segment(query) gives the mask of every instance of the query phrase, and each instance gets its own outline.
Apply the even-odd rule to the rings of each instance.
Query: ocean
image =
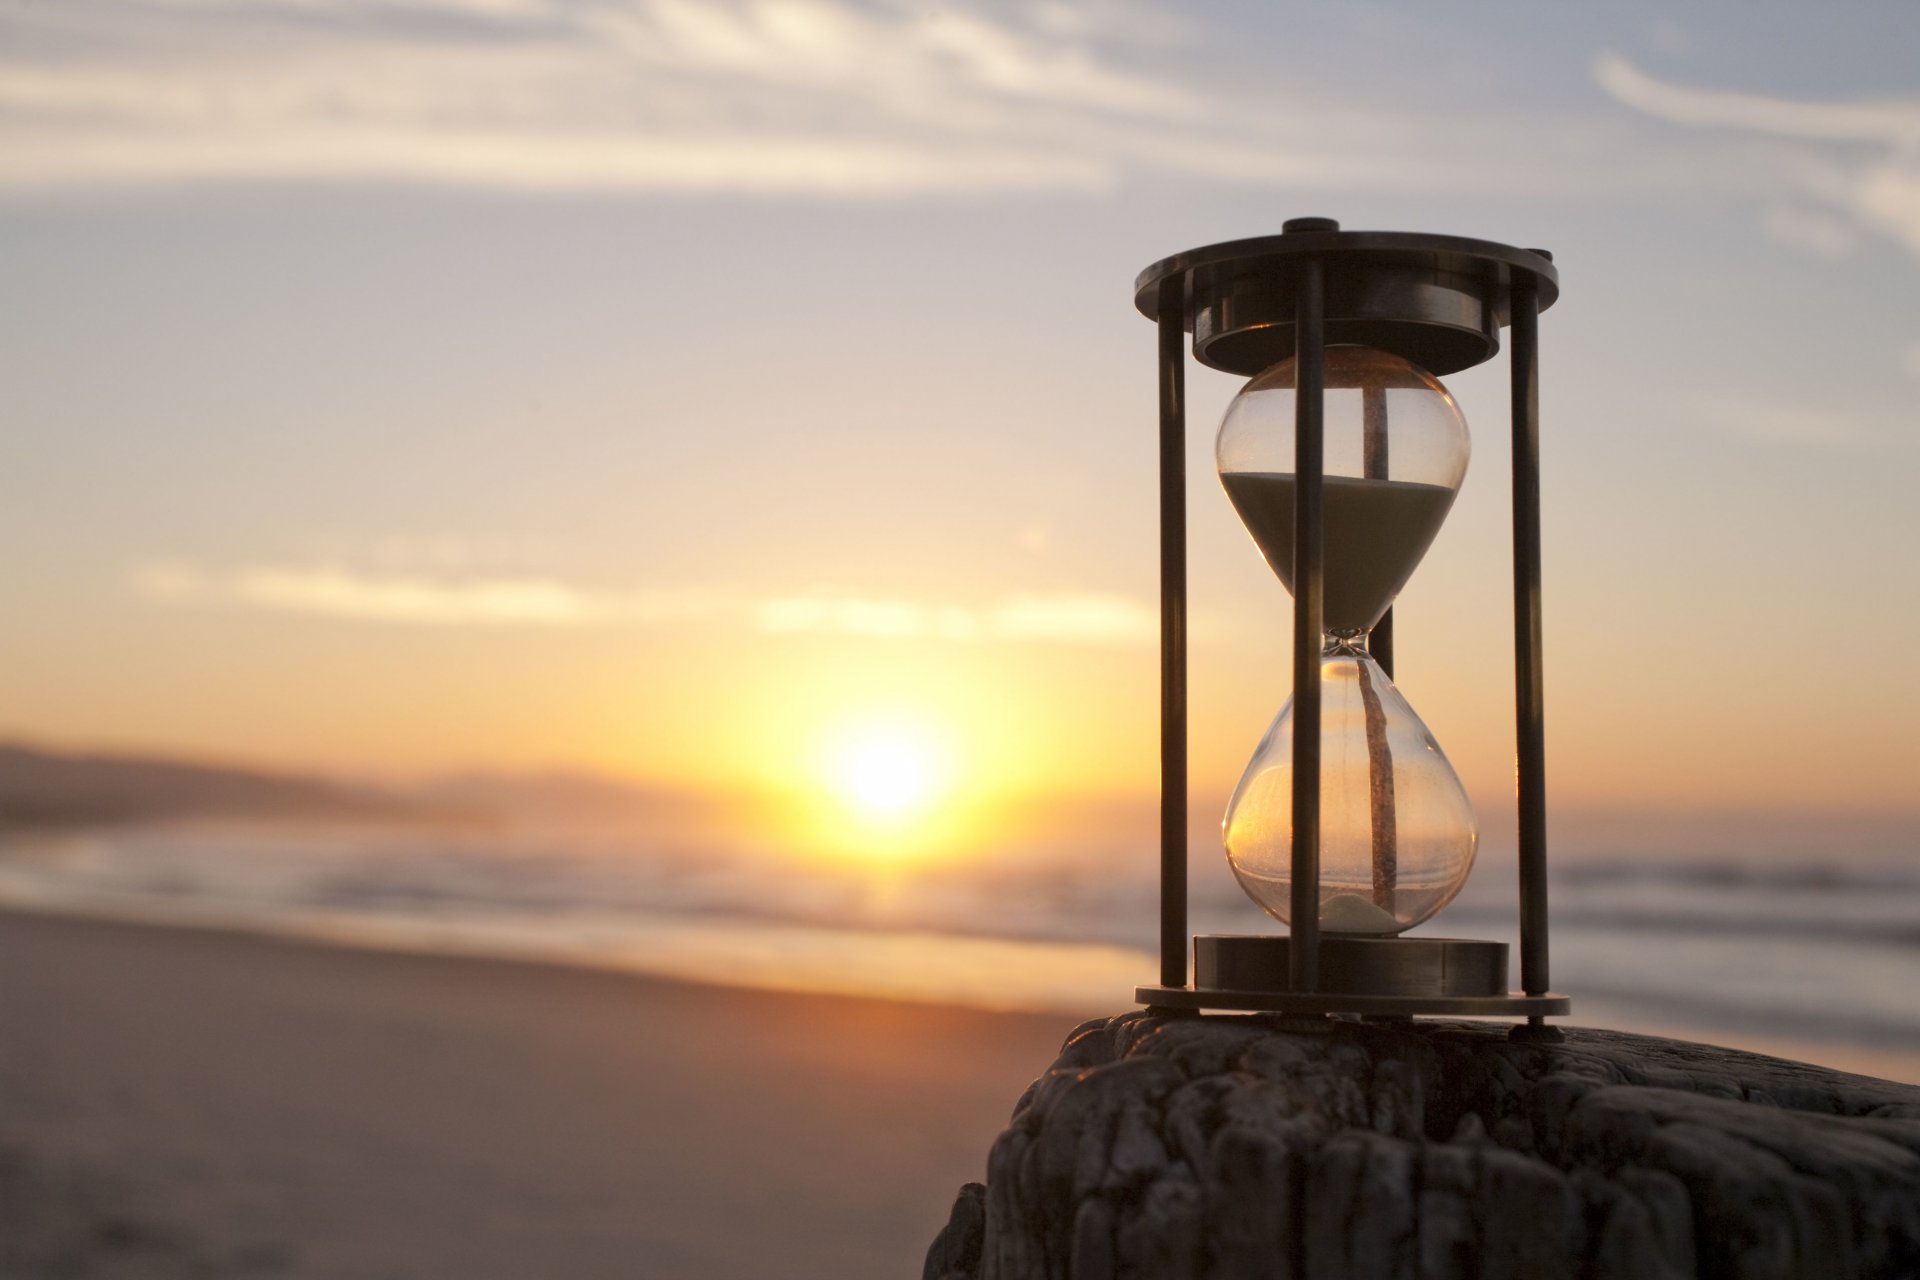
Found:
[[[1151,849],[1070,855],[1016,850],[959,863],[920,866],[802,860],[770,850],[662,849],[619,837],[299,828],[201,828],[150,826],[14,838],[0,843],[0,907],[250,930],[383,948],[480,954],[619,968],[696,981],[913,999],[1087,1016],[1129,1008],[1134,984],[1155,980],[1156,870]],[[1683,1033],[1723,1043],[1789,1043],[1841,1057],[1853,1051],[1920,1052],[1920,866],[1908,858],[1662,857],[1642,853],[1561,859],[1551,880],[1553,987],[1574,997],[1574,1023]],[[1511,860],[1486,856],[1460,897],[1421,932],[1516,940]],[[1190,880],[1194,932],[1250,932],[1277,928],[1246,901],[1221,862],[1199,857]]]

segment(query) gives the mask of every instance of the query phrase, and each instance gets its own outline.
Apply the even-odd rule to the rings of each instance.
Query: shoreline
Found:
[[[734,974],[716,977],[713,964],[679,960],[664,946],[642,954],[629,949],[557,946],[544,939],[503,947],[497,934],[465,931],[460,922],[447,922],[437,931],[409,922],[278,914],[250,919],[236,912],[184,902],[161,907],[152,901],[24,902],[0,899],[0,923],[10,916],[214,934],[384,955],[431,957],[619,975],[719,992],[879,1001],[968,1014],[1055,1018],[1065,1027],[1132,1007],[1127,997],[1152,957],[1088,944],[927,935],[916,940],[937,949],[932,964],[918,973],[896,971],[875,982],[871,964],[849,966],[850,977],[824,970],[818,954],[784,972],[777,963],[780,926],[767,926],[776,943]],[[1738,1029],[1635,1008],[1627,1000],[1575,994],[1575,1014],[1561,1025],[1598,1027],[1734,1049],[1905,1083],[1920,1084],[1920,1047],[1838,1040],[1788,1031]],[[940,988],[939,963],[979,967],[1020,965],[1028,979],[1016,989],[1032,989],[1031,969],[1052,962],[1074,970],[1053,995],[1022,1002],[1005,999],[1010,983],[994,989],[994,999],[971,999]],[[1115,998],[1102,1003],[1083,994],[1090,987],[1111,987]],[[902,955],[906,965],[928,965],[929,956]]]
[[[968,1015],[1053,1019],[1069,1029],[1082,1021],[1118,1012],[1138,975],[1131,972],[1115,989],[1119,998],[1110,1008],[1085,1000],[1065,1000],[1052,1005],[978,1003],[947,995],[906,993],[858,985],[830,986],[732,980],[692,966],[654,965],[627,952],[535,946],[509,950],[490,938],[470,942],[457,927],[435,936],[408,923],[390,929],[362,918],[320,922],[286,914],[253,919],[190,907],[173,912],[150,905],[31,903],[0,898],[0,930],[14,919],[189,934],[370,955],[459,961],[632,978],[646,983],[770,997],[816,998],[905,1005]],[[1097,949],[1073,943],[1055,944],[992,938],[959,938],[960,942],[1017,948],[1024,952]],[[943,941],[953,935],[928,934]]]

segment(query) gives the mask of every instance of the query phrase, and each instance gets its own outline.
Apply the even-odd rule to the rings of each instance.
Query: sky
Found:
[[[1920,369],[1920,12],[1907,5],[911,4],[872,0],[0,0],[0,604],[0,737],[402,779],[460,771],[589,770],[672,788],[794,795],[871,785],[874,754],[911,757],[915,811],[1028,812],[1051,795],[1151,800],[1156,780],[1154,332],[1130,307],[1135,273],[1165,255],[1317,213],[1351,227],[1446,232],[1554,250],[1564,293],[1542,320],[1548,743],[1554,811],[1570,824],[1720,814],[1920,832],[1916,447]],[[1398,679],[1487,813],[1512,804],[1504,362],[1447,378],[1476,434],[1466,488],[1398,609]],[[1286,693],[1288,599],[1238,526],[1212,475],[1212,435],[1235,380],[1190,370],[1195,808],[1208,826]]]

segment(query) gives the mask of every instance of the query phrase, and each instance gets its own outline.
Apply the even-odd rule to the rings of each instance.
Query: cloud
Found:
[[[991,633],[1009,638],[1035,640],[1095,640],[1108,643],[1148,644],[1157,641],[1159,634],[1158,614],[1152,609],[1127,597],[1096,595],[1077,595],[1060,597],[1027,597],[1008,601],[989,616],[988,623]]]
[[[1802,152],[1782,157],[1781,174],[1800,194],[1841,212],[1855,225],[1895,239],[1920,256],[1920,99],[1891,99],[1842,102],[1812,102],[1685,86],[1654,79],[1615,54],[1598,57],[1593,72],[1600,87],[1621,103],[1657,119],[1691,127],[1737,130],[1803,146]],[[1825,254],[1841,250],[1846,228],[1802,211],[1775,209],[1769,216],[1769,229],[1781,238]]]
[[[32,6],[1,18],[0,73],[0,187],[42,189],[214,181],[401,181],[542,191],[684,191],[869,197],[932,192],[1104,188],[1130,167],[1259,171],[1273,156],[1221,140],[1195,93],[1161,75],[1128,68],[1129,40],[1096,22],[1069,20],[1073,5],[988,10],[958,3],[933,11],[883,0],[634,0],[592,3],[523,0],[125,0],[105,14],[86,6]],[[62,48],[58,59],[32,60],[34,46]]]
[[[99,0],[0,7],[0,193],[119,190],[198,183],[402,183],[534,193],[678,193],[856,199],[1042,191],[1099,192],[1130,184],[1216,183],[1284,191],[1473,191],[1484,197],[1549,188],[1610,199],[1639,186],[1701,180],[1626,144],[1616,123],[1540,112],[1451,112],[1368,97],[1302,52],[1255,80],[1202,72],[1191,19],[1143,0],[948,0],[934,7],[909,0]]]
[[[632,592],[586,589],[549,578],[478,577],[440,580],[416,575],[367,575],[336,567],[254,566],[216,573],[176,560],[141,567],[132,577],[136,594],[166,602],[220,602],[247,605],[268,611],[401,624],[571,627],[675,620],[711,615],[717,602],[700,593]]]
[[[853,598],[795,597],[767,601],[756,610],[756,621],[763,630],[776,633],[828,634],[903,639],[931,638],[962,642],[991,641],[1132,645],[1153,643],[1158,637],[1157,613],[1132,598],[1096,594],[1016,597],[984,609]]]
[[[1129,597],[1093,594],[1015,597],[984,608],[828,594],[757,599],[715,590],[626,590],[580,585],[549,576],[508,576],[388,569],[366,572],[328,563],[313,565],[257,565],[215,570],[184,560],[163,560],[136,567],[129,582],[136,595],[163,604],[240,606],[270,612],[360,622],[408,625],[559,628],[627,626],[710,620],[748,626],[768,633],[971,643],[1151,644],[1158,636],[1157,613]]]
[[[1595,77],[1600,86],[1621,102],[1674,123],[1739,128],[1782,136],[1818,139],[1920,143],[1920,103],[1909,101],[1838,103],[1811,103],[1759,95],[1679,86],[1651,78],[1617,55],[1603,53],[1595,61]]]
[[[754,613],[760,629],[775,633],[834,634],[901,639],[928,635],[936,618],[936,611],[917,604],[854,598],[833,599],[800,597],[766,600]]]

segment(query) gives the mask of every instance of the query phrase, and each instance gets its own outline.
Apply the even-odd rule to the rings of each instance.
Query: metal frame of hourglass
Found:
[[[1136,988],[1138,1002],[1165,1009],[1270,1011],[1298,1015],[1488,1015],[1526,1018],[1515,1035],[1557,1036],[1542,1019],[1570,1012],[1569,998],[1549,991],[1547,926],[1538,464],[1538,314],[1558,298],[1558,274],[1547,252],[1441,235],[1341,230],[1331,218],[1286,221],[1282,234],[1203,247],[1156,262],[1136,279],[1135,305],[1158,329],[1161,574],[1161,982]],[[1507,944],[1447,938],[1324,936],[1319,917],[1321,818],[1321,665],[1324,532],[1323,419],[1326,348],[1352,343],[1388,352],[1439,376],[1481,364],[1498,353],[1501,326],[1510,332],[1521,991],[1507,990]],[[1286,935],[1194,937],[1194,983],[1188,983],[1185,423],[1184,342],[1188,332],[1198,362],[1248,378],[1293,355],[1295,470],[1290,932]],[[1392,676],[1391,610],[1374,630],[1373,657]]]

